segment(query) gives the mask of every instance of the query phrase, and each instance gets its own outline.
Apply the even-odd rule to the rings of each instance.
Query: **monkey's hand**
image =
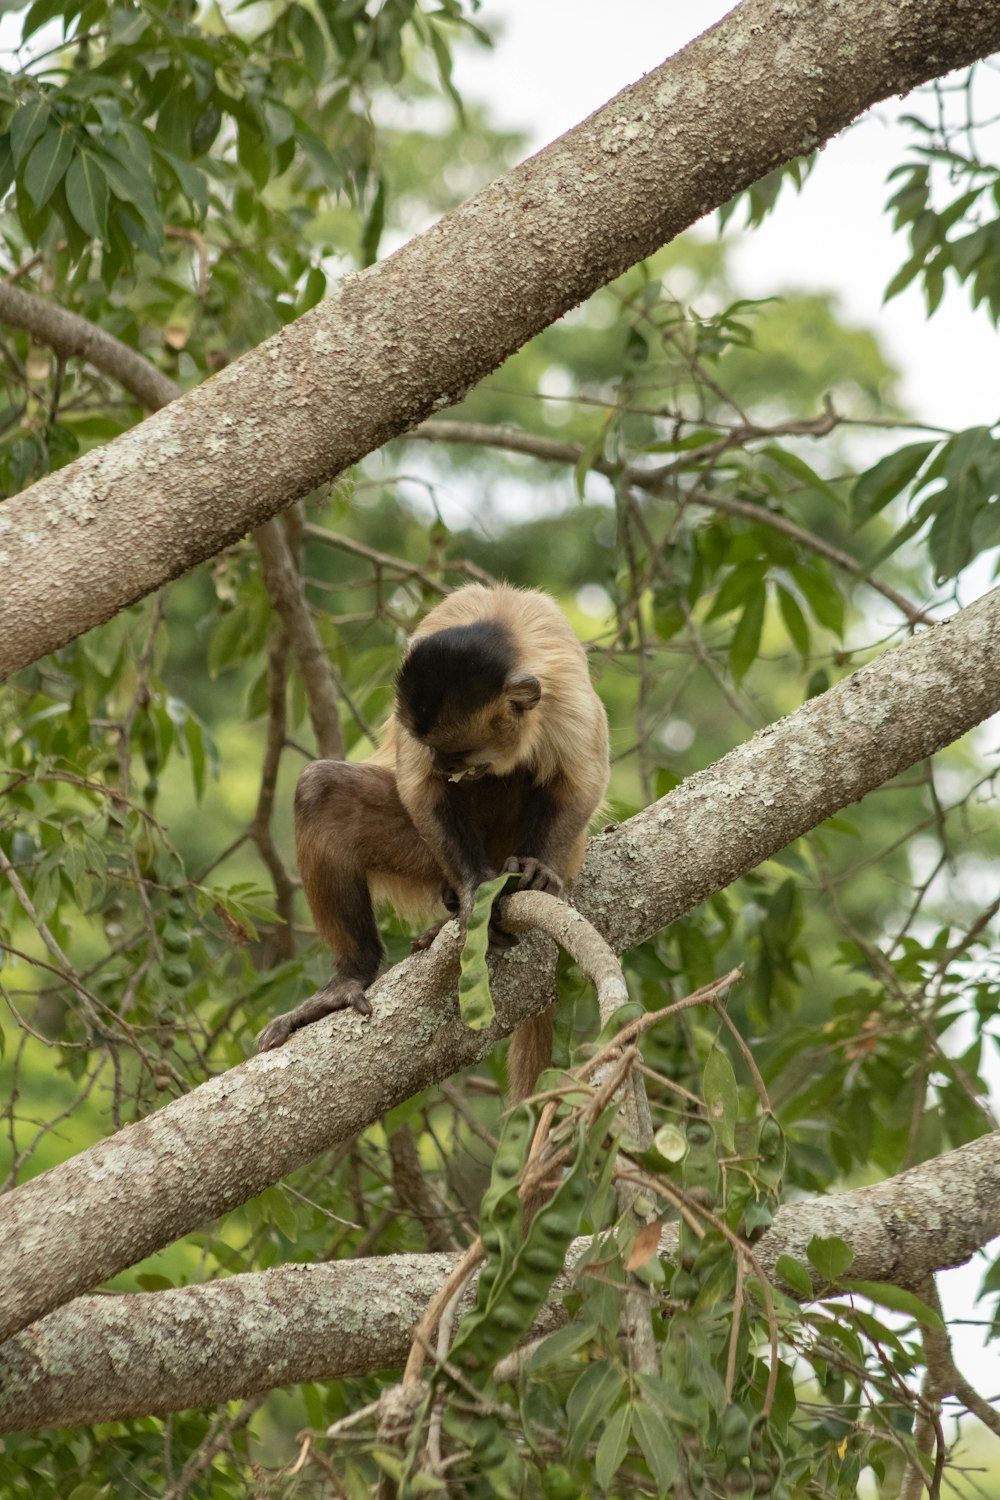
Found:
[[[442,886],[440,896],[448,915],[433,924],[411,942],[411,953],[425,951],[430,947],[444,926],[455,917],[461,918],[461,903],[454,888],[447,883]]]
[[[292,1033],[335,1011],[351,1008],[364,1016],[371,1015],[371,1006],[359,980],[335,976],[325,987],[285,1014],[277,1017],[262,1030],[257,1039],[258,1051],[272,1050],[284,1044]]]
[[[550,866],[533,857],[511,857],[505,864],[503,873],[519,876],[518,889],[522,890],[529,889],[542,891],[558,896],[563,891],[563,880]],[[493,951],[504,951],[518,945],[520,938],[504,930],[494,908],[489,928],[489,948]]]
[[[505,863],[505,873],[520,875],[518,890],[535,890],[561,897],[565,883],[555,870],[535,857],[512,857]]]
[[[433,924],[418,936],[411,941],[411,952],[415,953],[427,950],[432,944],[442,929],[452,919],[450,916],[441,919]]]

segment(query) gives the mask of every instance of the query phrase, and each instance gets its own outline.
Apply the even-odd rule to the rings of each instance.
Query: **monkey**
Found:
[[[371,1014],[367,992],[385,956],[375,917],[375,903],[388,900],[404,919],[425,919],[437,907],[447,913],[413,942],[414,951],[424,950],[449,918],[468,919],[479,885],[503,871],[519,877],[518,887],[560,894],[584,863],[588,827],[603,801],[609,775],[609,739],[606,712],[591,683],[585,652],[560,608],[547,593],[471,583],[447,596],[426,615],[409,640],[395,680],[395,702],[374,753],[363,763],[315,760],[302,771],[295,794],[296,849],[301,880],[319,933],[336,953],[336,972],[325,987],[265,1027],[257,1042],[261,1051],[281,1046],[293,1031],[341,1008]],[[526,1097],[551,1059],[552,1013],[546,1013],[517,1029],[508,1056],[509,1091],[514,1100]],[[492,922],[490,944],[497,949],[518,941]]]

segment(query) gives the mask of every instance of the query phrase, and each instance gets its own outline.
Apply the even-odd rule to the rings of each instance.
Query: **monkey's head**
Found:
[[[396,678],[396,715],[401,726],[427,749],[431,773],[455,783],[491,774],[504,775],[529,760],[537,716],[533,712],[543,696],[538,678],[518,664],[514,643],[506,630],[493,620],[449,628],[414,640]]]

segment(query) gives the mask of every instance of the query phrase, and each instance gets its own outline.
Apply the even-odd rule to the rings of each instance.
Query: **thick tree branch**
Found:
[[[457,929],[450,923],[430,951],[403,962],[375,987],[372,1019],[342,1012],[306,1028],[281,1048],[250,1060],[116,1135],[17,1188],[0,1201],[0,1337],[6,1336],[206,1221],[238,1205],[331,1145],[348,1138],[415,1092],[480,1059],[517,1024],[553,1001],[552,948],[543,938],[527,938],[495,966],[496,1021],[482,1033],[466,1030],[457,1011]],[[837,811],[966,732],[1000,707],[1000,589],[945,622],[924,631],[757,735],[594,844],[573,898],[617,953],[642,941]]]
[[[581,300],[784,160],[818,146],[872,104],[1000,48],[1000,0],[746,0],[721,22],[574,129],[376,267],[347,281],[338,295],[132,431],[6,502],[0,522],[0,677],[28,664],[260,525],[293,500],[461,395],[523,343]]]
[[[0,1430],[115,1420],[246,1397],[284,1384],[358,1376],[401,1365],[409,1350],[412,1328],[459,1259],[459,1254],[432,1253],[284,1267],[160,1293],[79,1298],[0,1347]],[[918,1292],[933,1271],[962,1263],[1000,1230],[1000,1135],[989,1135],[880,1184],[779,1209],[773,1226],[753,1250],[769,1275],[783,1252],[804,1262],[812,1236],[840,1235],[854,1251],[851,1278],[892,1282]],[[534,1334],[556,1325],[565,1316],[560,1303],[549,1307]],[[668,1256],[676,1239],[669,1229],[662,1243]],[[569,1265],[591,1242],[581,1240],[571,1253]],[[465,1304],[474,1296],[475,1279],[465,1290]]]

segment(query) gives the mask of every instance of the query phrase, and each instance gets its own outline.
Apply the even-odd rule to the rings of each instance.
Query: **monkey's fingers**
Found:
[[[309,997],[284,1015],[277,1017],[262,1030],[257,1039],[257,1051],[272,1050],[284,1044],[292,1033],[335,1011],[351,1008],[364,1016],[371,1015],[371,1005],[359,980],[339,978],[333,980],[322,990]]]
[[[557,896],[562,894],[565,885],[558,873],[539,859],[531,857],[513,857],[506,862],[505,873],[520,874],[519,890],[537,890]]]

